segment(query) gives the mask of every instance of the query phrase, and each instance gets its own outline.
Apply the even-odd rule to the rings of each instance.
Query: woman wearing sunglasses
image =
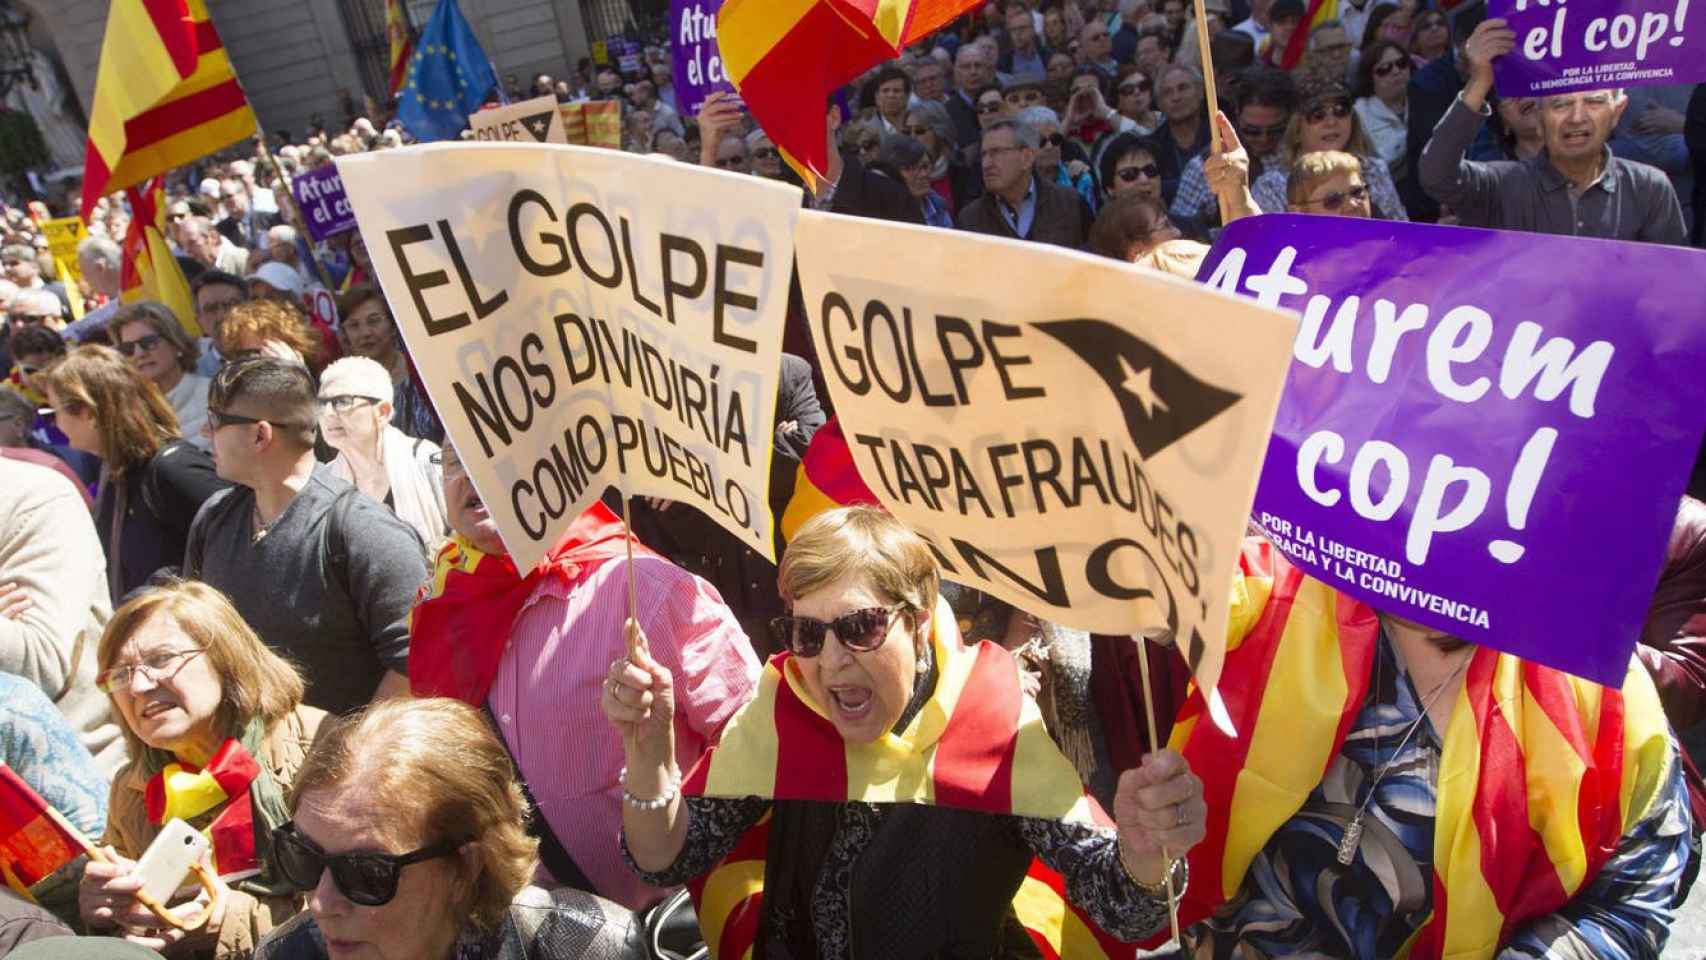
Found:
[[[325,442],[339,453],[329,466],[331,472],[386,506],[421,535],[422,542],[434,548],[448,533],[441,468],[438,464],[440,447],[430,441],[409,437],[392,424],[393,385],[389,374],[380,364],[365,357],[353,356],[334,361],[323,373],[318,390],[320,427]]]
[[[1357,69],[1355,89],[1355,112],[1375,155],[1386,164],[1395,181],[1403,180],[1408,171],[1406,151],[1408,114],[1407,93],[1413,69],[1412,60],[1401,45],[1387,41],[1378,41],[1370,47]]]
[[[1319,151],[1301,156],[1288,173],[1288,212],[1364,218],[1371,217],[1370,192],[1365,175],[1366,164],[1362,159],[1341,151]]]
[[[155,383],[112,348],[84,344],[40,376],[57,423],[73,448],[94,454],[102,460],[95,523],[107,558],[109,594],[114,605],[161,573],[174,571],[183,559],[190,524],[203,502],[228,485],[216,475],[211,455],[182,436],[176,414]]]
[[[107,328],[113,346],[158,387],[177,415],[181,432],[185,438],[206,449],[207,445],[201,429],[207,420],[207,378],[194,373],[200,357],[199,348],[184,330],[170,308],[158,302],[146,301],[124,307],[115,313]]]
[[[176,582],[143,592],[115,612],[96,650],[97,684],[110,697],[132,760],[116,775],[110,794],[108,826],[102,841],[114,862],[87,864],[80,887],[79,912],[92,929],[112,933],[174,955],[246,958],[262,934],[301,910],[303,899],[269,856],[271,828],[287,820],[284,796],[324,718],[323,711],[302,704],[303,682],[293,667],[263,644],[221,592],[199,582]],[[202,928],[187,934],[169,926],[133,899],[141,881],[133,876],[135,862],[172,817],[210,834],[222,905]],[[186,917],[200,912],[200,902],[173,908]]]
[[[254,953],[255,960],[637,960],[646,956],[635,920],[627,909],[570,887],[549,891],[531,886],[538,843],[526,831],[528,804],[506,751],[478,711],[451,698],[383,702],[330,725],[305,760],[290,791],[290,821],[274,831],[272,852],[280,873],[308,893],[308,911],[273,931]]]
[[[1264,212],[1277,213],[1287,210],[1287,173],[1302,155],[1319,151],[1345,151],[1363,160],[1363,173],[1375,213],[1381,219],[1407,221],[1408,215],[1399,197],[1386,163],[1378,159],[1358,118],[1348,89],[1339,80],[1317,80],[1300,90],[1300,106],[1293,112],[1282,146],[1282,163],[1264,171],[1252,188],[1253,197]]]
[[[785,652],[769,662],[755,697],[729,722],[719,743],[684,774],[675,761],[672,676],[650,656],[644,637],[631,627],[629,657],[613,662],[603,696],[603,710],[625,739],[624,850],[647,883],[674,884],[704,878],[698,920],[727,956],[852,957],[1009,956],[1008,935],[1035,920],[1015,895],[1039,863],[1063,875],[1065,896],[1096,928],[1131,943],[1167,929],[1165,882],[1186,883],[1181,857],[1205,834],[1201,784],[1176,755],[1162,750],[1119,778],[1112,820],[1087,796],[1076,771],[1051,741],[1035,704],[1020,692],[1018,671],[1009,653],[991,643],[963,645],[953,613],[938,598],[939,568],[927,543],[892,517],[868,506],[827,510],[802,526],[784,554],[778,580],[792,613],[772,623]],[[732,922],[760,891],[757,915]]]

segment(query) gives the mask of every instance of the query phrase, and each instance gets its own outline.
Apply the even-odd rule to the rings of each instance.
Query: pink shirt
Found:
[[[551,830],[601,895],[636,910],[661,898],[664,890],[644,884],[622,860],[619,847],[622,802],[618,774],[625,761],[621,739],[600,710],[601,688],[613,660],[626,654],[622,630],[627,610],[627,561],[619,559],[600,562],[584,580],[568,588],[549,578],[526,601],[508,640],[487,702]],[[729,717],[754,695],[760,668],[750,642],[713,586],[660,558],[635,558],[638,620],[658,661],[674,678],[676,758],[684,774],[719,733]]]

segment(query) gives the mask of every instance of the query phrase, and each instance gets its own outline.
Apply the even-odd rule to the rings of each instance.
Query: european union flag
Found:
[[[479,107],[497,82],[495,71],[454,0],[441,0],[418,38],[407,80],[400,94],[398,118],[411,135],[421,141],[455,139],[467,125],[467,117]]]

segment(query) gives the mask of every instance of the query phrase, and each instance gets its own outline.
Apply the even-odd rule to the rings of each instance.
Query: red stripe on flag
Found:
[[[999,813],[1010,811],[1016,734],[1022,698],[1017,673],[1008,654],[991,643],[978,645],[977,656],[964,691],[978,690],[976,697],[962,694],[938,743],[933,768],[936,804],[945,807]]]
[[[106,194],[105,185],[110,179],[110,170],[92,138],[87,144],[85,155],[84,180],[84,188],[80,213],[81,218],[87,223],[96,203]]]
[[[1598,731],[1595,737],[1593,763],[1584,779],[1579,797],[1579,826],[1586,850],[1587,876],[1593,878],[1613,854],[1624,832],[1625,814],[1622,809],[1621,792],[1626,730],[1625,705],[1620,692],[1607,687],[1602,692]],[[1568,683],[1566,679],[1553,674],[1558,683]]]
[[[224,811],[214,820],[209,830],[212,840],[215,868],[218,874],[227,875],[256,868],[259,864],[255,839],[252,800],[246,791],[235,796]]]
[[[763,895],[761,891],[741,900],[726,918],[719,942],[718,957],[730,960],[742,960],[747,950],[756,943],[759,921],[763,913]]]
[[[832,417],[814,435],[802,463],[806,476],[817,489],[834,502],[841,505],[864,504],[878,504],[878,499],[860,477],[838,418]]]
[[[192,26],[193,21],[186,4],[181,0],[142,0],[144,8],[153,22],[160,39],[179,76],[188,78],[195,70],[198,57],[197,32]]]
[[[388,79],[388,94],[394,96],[400,91],[407,77],[408,67],[413,54],[413,47],[412,40],[405,40],[398,57],[391,67]]]
[[[1325,0],[1310,0],[1304,16],[1289,39],[1286,49],[1282,51],[1280,67],[1285,70],[1292,70],[1301,59],[1308,35],[1319,11]]]
[[[211,19],[195,22],[195,33],[197,48],[201,55],[223,49],[223,43]]]
[[[126,121],[126,155],[136,153],[164,140],[200,125],[246,107],[247,103],[242,90],[236,80],[232,79],[205,90],[163,103]]]
[[[822,800],[830,798],[846,799],[848,793],[845,742],[830,722],[819,715],[799,699],[786,679],[788,656],[777,661],[785,678],[778,684],[774,721],[777,734],[777,766],[773,796],[777,800]]]
[[[1444,934],[1447,923],[1448,900],[1446,887],[1436,868],[1432,876],[1433,912],[1427,923],[1419,932],[1413,943],[1408,960],[1440,960],[1443,952]]]

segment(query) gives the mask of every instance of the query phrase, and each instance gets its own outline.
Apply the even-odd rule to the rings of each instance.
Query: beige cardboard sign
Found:
[[[569,143],[555,96],[547,95],[505,106],[480,111],[469,116],[469,123],[475,140],[531,144],[544,143]]]

